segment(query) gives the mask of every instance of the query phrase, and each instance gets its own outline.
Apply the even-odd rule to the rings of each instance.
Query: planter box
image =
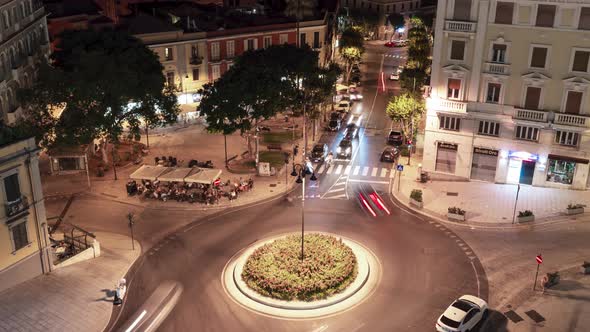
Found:
[[[410,199],[410,204],[417,207],[422,208],[423,206],[423,202],[420,202],[415,200],[411,198]]]
[[[530,216],[522,217],[517,217],[518,222],[521,223],[530,222],[534,221],[535,217],[534,215]]]
[[[465,221],[465,215],[461,215],[452,213],[447,213],[447,217],[449,220],[464,221]]]
[[[570,209],[566,209],[566,214],[569,215],[573,215],[580,214],[584,213],[584,208],[582,207],[580,208]]]

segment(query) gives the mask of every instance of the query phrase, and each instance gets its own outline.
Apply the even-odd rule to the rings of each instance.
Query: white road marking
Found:
[[[366,183],[381,184],[389,184],[389,182],[387,181],[375,181],[369,180],[353,179],[349,179],[348,182]]]
[[[470,262],[472,266],[476,277],[477,283],[477,297],[481,297],[480,294],[480,283],[479,278],[476,267],[475,266],[472,260],[471,262]]]
[[[358,175],[360,170],[360,166],[355,166],[353,173],[353,175]]]
[[[387,168],[383,168],[381,169],[381,173],[380,177],[386,177],[387,175],[388,168],[387,170]]]
[[[325,164],[322,164],[318,170],[317,169],[317,173],[322,174],[325,169]]]
[[[135,329],[135,328],[147,313],[146,309],[145,311],[144,309],[141,314],[138,317],[129,327],[126,331],[127,332],[129,332]]]
[[[367,166],[366,165],[363,169],[362,176],[367,176],[369,171],[369,167]]]
[[[326,174],[330,174],[332,173],[334,169],[334,165],[330,165],[330,166],[327,170]]]
[[[338,165],[335,171],[335,174],[340,174],[342,170],[343,166],[344,165],[339,164],[341,165]]]
[[[378,168],[374,167],[372,169],[371,175],[372,177],[376,177],[378,170]]]
[[[347,165],[345,170],[344,173],[344,174],[348,175],[350,173],[351,167],[350,165]]]

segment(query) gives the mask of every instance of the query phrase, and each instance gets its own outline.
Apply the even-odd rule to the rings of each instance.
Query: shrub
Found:
[[[533,212],[529,210],[524,210],[526,211],[519,211],[518,216],[519,217],[523,217],[534,216]]]
[[[467,211],[460,209],[462,208],[456,207],[449,207],[448,209],[448,213],[453,214],[461,215],[464,216],[466,212]]]
[[[568,209],[576,209],[583,208],[587,205],[583,204],[568,204],[567,210]]]
[[[410,195],[410,198],[416,201],[421,202],[422,202],[422,190],[418,189],[413,189]]]

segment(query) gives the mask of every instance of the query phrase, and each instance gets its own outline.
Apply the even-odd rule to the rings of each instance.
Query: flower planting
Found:
[[[256,249],[247,260],[242,271],[242,279],[250,288],[262,295],[276,299],[285,300],[313,301],[323,299],[343,291],[355,280],[358,268],[357,261],[352,249],[333,236],[318,234],[309,234],[304,236],[304,259],[301,261],[301,236],[293,235],[280,239]]]

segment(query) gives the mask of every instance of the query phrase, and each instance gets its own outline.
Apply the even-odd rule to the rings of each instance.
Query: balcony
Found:
[[[544,111],[535,110],[521,109],[515,108],[514,114],[513,117],[514,119],[518,119],[539,122],[547,122],[548,120],[548,113]]]
[[[492,74],[507,75],[511,74],[510,73],[509,69],[510,69],[509,65],[504,63],[488,62],[486,62],[484,68],[484,72]]]
[[[556,113],[555,115],[554,124],[567,125],[581,127],[589,127],[590,125],[590,121],[588,121],[588,117],[579,115],[571,114],[560,113]]]
[[[471,33],[475,33],[476,31],[476,22],[454,21],[450,20],[446,20],[444,30],[447,31],[460,32]]]
[[[191,56],[190,61],[189,61],[191,65],[198,65],[202,64],[203,60],[203,58],[199,56]]]
[[[457,101],[444,99],[435,99],[429,98],[428,103],[428,108],[433,108],[438,111],[456,112],[461,113],[466,113],[467,106],[466,102]]]
[[[16,200],[17,201],[9,202],[5,203],[5,209],[6,217],[9,218],[15,217],[20,215],[28,211],[29,206],[27,197],[25,196],[21,196],[21,197]]]

